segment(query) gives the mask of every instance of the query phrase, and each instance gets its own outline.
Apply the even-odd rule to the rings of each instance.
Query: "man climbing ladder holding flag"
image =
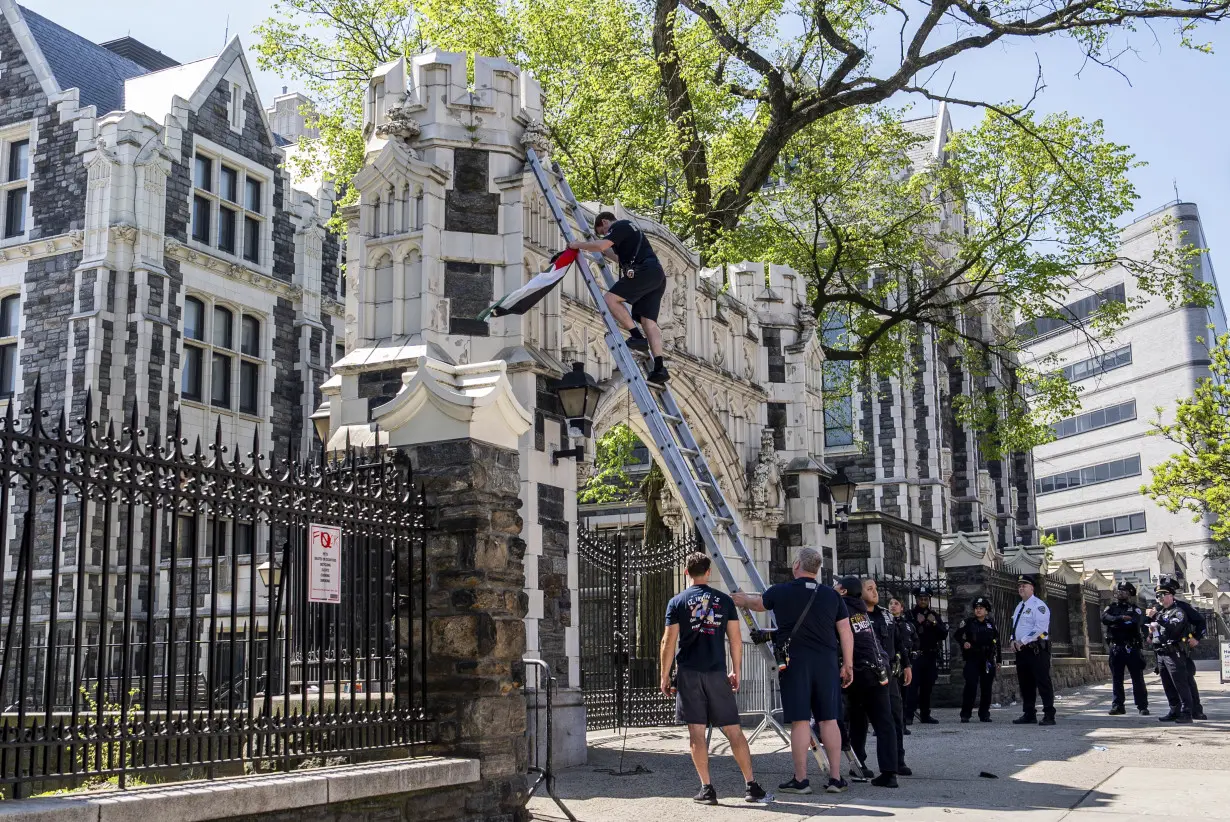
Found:
[[[569,243],[569,249],[601,253],[619,264],[619,281],[605,295],[605,302],[615,320],[622,328],[631,332],[627,345],[634,350],[651,350],[653,358],[652,369],[646,378],[651,382],[664,383],[670,378],[663,363],[661,334],[657,320],[666,285],[665,274],[647,238],[640,229],[628,220],[617,220],[612,212],[601,212],[595,220],[595,232],[603,238],[591,241],[577,240]],[[644,329],[644,336],[637,327],[638,321]]]

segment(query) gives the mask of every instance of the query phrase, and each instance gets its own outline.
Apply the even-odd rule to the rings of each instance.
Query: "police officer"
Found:
[[[1143,633],[1145,624],[1145,613],[1134,602],[1137,592],[1134,585],[1128,581],[1122,581],[1117,585],[1116,592],[1117,601],[1108,607],[1102,617],[1110,648],[1110,660],[1113,694],[1110,715],[1121,715],[1126,714],[1124,676],[1125,668],[1130,673],[1135,704],[1141,715],[1149,715],[1148,698],[1144,676],[1145,663],[1142,652]]]
[[[939,724],[931,715],[931,699],[933,687],[938,677],[939,662],[944,642],[948,635],[948,628],[936,612],[930,608],[932,590],[925,585],[912,589],[916,603],[909,615],[918,633],[918,651],[914,661],[912,686],[909,690],[905,707],[906,724],[911,724],[916,709],[921,724]]]
[[[1174,721],[1180,713],[1180,700],[1172,679],[1158,656],[1156,671],[1159,675],[1169,704],[1169,713],[1158,719],[1165,722]],[[1207,623],[1204,616],[1187,603],[1176,596],[1173,604],[1183,611],[1192,628],[1193,636],[1187,643],[1189,648],[1195,647],[1207,631]],[[1192,697],[1192,719],[1203,720],[1207,718],[1203,711],[1200,695],[1195,680],[1195,666],[1189,652],[1185,657],[1186,667],[1190,676],[1189,681]],[[1157,586],[1158,593],[1164,588],[1176,592],[1182,590],[1182,585],[1172,577],[1162,577]],[[1159,608],[1150,608],[1146,613],[1146,619],[1152,620]]]
[[[1193,628],[1193,640],[1188,646],[1193,648],[1207,635],[1207,622],[1205,616],[1177,595],[1183,590],[1182,585],[1174,580],[1176,593],[1175,604],[1184,611]],[[1194,660],[1189,652],[1187,659],[1187,667],[1191,677],[1191,686],[1193,701],[1193,720],[1203,720],[1207,719],[1202,707],[1201,698],[1195,681],[1196,669]]]
[[[1013,724],[1022,725],[1026,724],[1055,725],[1054,693],[1051,678],[1051,656],[1049,634],[1050,612],[1044,601],[1034,595],[1034,579],[1022,574],[1018,579],[1018,591],[1021,601],[1014,611],[1011,633],[1012,647],[1016,655],[1016,665],[1024,712]],[[1043,720],[1037,720],[1036,698],[1040,693],[1043,707]]]
[[[1192,693],[1193,677],[1187,666],[1190,647],[1196,642],[1195,630],[1184,609],[1177,604],[1174,595],[1178,586],[1173,578],[1163,577],[1156,588],[1160,606],[1151,612],[1149,627],[1164,686],[1169,685],[1166,689],[1168,697],[1173,693],[1178,705],[1172,702],[1170,713],[1158,719],[1163,722],[1171,721],[1181,724],[1192,724],[1194,702]]]
[[[984,597],[977,597],[972,601],[974,615],[966,618],[953,637],[962,649],[964,664],[963,670],[964,684],[960,716],[962,723],[968,723],[972,715],[975,693],[980,689],[978,714],[980,722],[990,722],[990,707],[992,699],[992,686],[998,666],[1002,663],[1002,651],[997,627],[989,615],[991,606],[990,601]]]
[[[893,596],[889,603],[889,609],[896,631],[896,643],[898,658],[894,671],[903,701],[908,701],[913,674],[912,665],[917,655],[917,633],[916,626],[907,616],[903,600]],[[903,709],[901,735],[911,735],[909,717]]]
[[[866,745],[867,725],[869,720],[875,732],[880,775],[870,780],[874,786],[897,789],[898,750],[888,685],[890,680],[890,656],[881,644],[862,597],[863,582],[858,576],[848,576],[837,580],[836,590],[843,596],[854,641],[853,680],[846,688],[847,718],[851,748],[862,762],[866,762]],[[864,765],[859,777],[870,778],[869,769]]]
[[[864,579],[862,586],[862,598],[881,644],[890,659],[889,699],[896,736],[898,756],[898,776],[912,776],[912,770],[905,764],[903,699],[900,685],[903,678],[908,682],[911,674],[908,657],[903,660],[903,651],[900,645],[900,631],[892,615],[880,606],[880,597],[875,579]]]

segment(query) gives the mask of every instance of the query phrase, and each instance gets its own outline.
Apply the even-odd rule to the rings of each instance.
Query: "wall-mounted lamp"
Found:
[[[826,487],[831,501],[831,509],[833,513],[833,519],[824,523],[825,533],[834,530],[845,530],[847,526],[850,507],[857,485],[847,477],[843,469],[839,469],[835,477],[827,483]]]
[[[592,419],[597,407],[602,391],[593,378],[585,372],[583,363],[574,362],[571,371],[558,381],[554,389],[567,422],[568,432],[570,439],[585,439],[592,435]],[[581,459],[585,456],[585,445],[581,443],[569,449],[552,450],[552,465],[558,464],[559,460],[568,458]]]

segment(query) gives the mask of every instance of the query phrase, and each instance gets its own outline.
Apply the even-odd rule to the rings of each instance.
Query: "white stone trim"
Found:
[[[252,285],[277,296],[296,301],[302,298],[302,290],[300,286],[277,280],[267,274],[248,265],[237,263],[225,257],[205,250],[195,245],[190,247],[174,239],[167,239],[165,243],[166,255],[179,261],[192,263],[208,270],[220,273],[229,278]]]
[[[66,233],[36,240],[18,243],[0,248],[0,261],[25,260],[33,260],[81,250],[83,246],[84,233],[80,230],[73,230]]]
[[[40,48],[30,32],[25,20],[14,0],[0,0],[0,8],[45,94],[50,98],[61,90]]]
[[[79,796],[13,800],[0,803],[0,820],[21,820],[25,822],[128,822],[156,817],[183,822],[194,822],[297,810],[403,793],[431,790],[477,782],[481,778],[478,759],[428,758],[275,774],[152,786],[121,792],[103,792]]]

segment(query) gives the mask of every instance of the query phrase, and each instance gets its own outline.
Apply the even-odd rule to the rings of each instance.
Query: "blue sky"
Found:
[[[1042,61],[1046,88],[1034,103],[1039,112],[1068,111],[1104,121],[1109,139],[1129,146],[1147,165],[1132,172],[1139,196],[1138,213],[1144,213],[1175,198],[1175,186],[1181,199],[1198,203],[1224,299],[1230,298],[1230,23],[1208,29],[1202,39],[1214,42],[1214,56],[1180,50],[1166,28],[1157,28],[1157,37],[1145,30],[1131,40],[1137,51],[1122,57],[1118,64],[1127,78],[1094,64],[1085,65],[1074,44],[1060,37],[997,46],[955,59],[932,81],[931,88],[964,98],[1026,101],[1033,93],[1037,61]],[[227,33],[238,34],[246,45],[253,43],[252,29],[270,13],[271,3],[258,0],[24,0],[23,4],[96,42],[130,35],[184,63],[220,52]],[[261,93],[267,102],[288,83],[279,77],[257,72]],[[954,108],[953,117],[958,126],[972,122],[979,114]],[[929,113],[933,104],[923,101],[914,108],[916,113]]]

